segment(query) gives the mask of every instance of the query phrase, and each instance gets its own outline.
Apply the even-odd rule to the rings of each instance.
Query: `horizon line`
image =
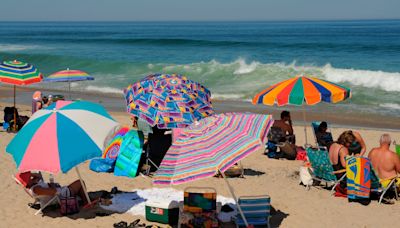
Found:
[[[242,20],[227,19],[223,20],[6,20],[0,21],[0,23],[9,22],[22,22],[27,23],[32,22],[30,23],[45,22],[83,22],[322,22],[345,21],[395,21],[400,20],[400,18],[361,18],[357,19],[272,19],[264,20],[262,19],[258,20],[254,19]]]

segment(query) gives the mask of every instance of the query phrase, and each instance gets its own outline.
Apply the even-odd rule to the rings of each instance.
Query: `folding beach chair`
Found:
[[[26,188],[26,184],[23,178],[20,178],[17,173],[17,175],[16,176],[12,176],[12,177],[18,185],[22,187],[27,194],[34,200],[33,204],[36,204],[41,201],[40,200],[39,198],[34,196],[30,190]],[[55,195],[54,197],[49,200],[46,204],[42,205],[40,203],[40,209],[37,211],[36,211],[34,215],[38,215],[38,214],[42,213],[43,210],[50,205],[54,204],[56,201],[60,202],[59,199],[58,195]]]
[[[313,133],[315,141],[316,146],[321,147],[325,147],[326,149],[326,146],[322,145],[321,144],[318,140],[317,135],[318,130],[319,126],[322,123],[319,121],[315,121],[311,123],[312,129],[313,129]],[[330,131],[326,131],[328,132],[332,135]],[[333,139],[332,140],[333,142]]]
[[[331,193],[333,194],[337,185],[345,178],[345,174],[346,170],[345,169],[336,171],[333,170],[332,164],[330,160],[328,155],[328,151],[324,148],[319,147],[317,148],[308,147],[306,150],[308,158],[311,164],[312,169],[308,169],[313,179],[321,182],[325,182],[327,186],[328,184],[333,185],[331,189]],[[344,174],[338,179],[335,174]],[[307,189],[309,190],[311,186],[307,185]]]
[[[395,150],[396,154],[400,157],[400,144],[396,144],[396,141],[394,141]]]
[[[239,197],[238,202],[249,225],[264,227],[270,227],[269,221],[270,217],[271,205],[271,199],[267,194],[262,196],[245,196]],[[245,224],[240,214],[237,215],[236,223],[237,227],[245,227]]]
[[[216,199],[217,195],[216,190],[212,188],[187,187],[184,191],[184,200],[180,207],[178,227],[202,227],[207,228],[218,227],[218,223],[217,214],[220,210],[220,205],[217,205]]]
[[[387,192],[392,189],[394,191],[396,200],[398,200],[398,194],[396,184],[396,178],[393,178],[387,186],[388,187],[384,187],[382,186],[380,178],[376,175],[376,173],[372,167],[371,165],[371,192],[379,194],[380,196],[378,203],[381,204],[382,201]]]

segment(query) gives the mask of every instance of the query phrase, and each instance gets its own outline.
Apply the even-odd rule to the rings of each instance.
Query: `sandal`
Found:
[[[129,228],[134,228],[138,226],[136,226],[140,221],[140,219],[136,219],[136,220],[129,224],[128,227]]]
[[[127,222],[123,221],[122,221],[118,223],[114,223],[113,226],[115,228],[127,228],[128,226],[127,227]]]

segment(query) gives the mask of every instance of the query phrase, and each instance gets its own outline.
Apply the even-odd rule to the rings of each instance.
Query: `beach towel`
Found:
[[[143,144],[144,139],[143,134],[141,131],[130,130],[125,136],[120,148],[120,152],[117,158],[114,169],[114,176],[120,176],[135,177],[137,173],[138,168],[142,152]]]
[[[346,163],[347,191],[348,199],[362,199],[369,198],[370,194],[371,182],[371,173],[370,166],[371,168],[370,159],[363,157],[346,157]]]

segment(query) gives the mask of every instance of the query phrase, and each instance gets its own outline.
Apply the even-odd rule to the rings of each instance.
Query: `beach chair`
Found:
[[[27,182],[17,174],[16,176],[12,175],[12,177],[17,184],[22,187],[25,192],[34,200],[33,205],[39,203],[40,201],[40,199],[39,198],[34,196],[30,190],[26,188],[26,186]],[[40,209],[37,211],[36,211],[34,215],[37,215],[41,213],[47,207],[55,203],[56,201],[60,202],[57,194],[54,197],[49,200],[46,204],[42,205],[40,205]]]
[[[396,141],[394,141],[395,150],[396,154],[400,157],[400,144],[396,144]]]
[[[264,227],[270,227],[269,221],[270,217],[271,205],[271,199],[267,194],[262,196],[245,196],[239,197],[238,202],[249,225]],[[237,215],[236,223],[237,227],[244,227],[245,225],[244,221],[240,214]]]
[[[216,200],[217,194],[214,188],[189,187],[184,189],[184,201],[180,205],[180,210],[179,214],[178,227],[203,227],[205,228],[218,227],[218,223],[217,214],[220,210],[220,205],[217,204]]]
[[[317,137],[317,134],[319,126],[322,123],[319,121],[315,121],[311,123],[312,129],[313,129],[313,133],[315,141],[316,146],[321,147],[325,147],[326,149],[326,147],[320,144]],[[329,130],[326,132],[332,133]]]
[[[382,201],[385,195],[388,191],[392,189],[394,191],[396,200],[398,200],[398,194],[396,184],[395,185],[396,178],[393,178],[390,182],[386,188],[381,185],[381,181],[372,167],[371,165],[371,192],[376,193],[380,195],[378,203],[381,204]]]
[[[309,147],[306,150],[308,158],[311,164],[311,170],[309,167],[309,171],[313,179],[321,182],[325,182],[326,186],[332,185],[331,192],[333,194],[337,185],[345,178],[345,174],[346,170],[345,169],[336,171],[333,170],[332,164],[330,160],[328,155],[328,151],[324,148],[319,147],[315,148]],[[335,174],[344,174],[338,179]],[[311,186],[307,184],[306,188],[309,190]]]

